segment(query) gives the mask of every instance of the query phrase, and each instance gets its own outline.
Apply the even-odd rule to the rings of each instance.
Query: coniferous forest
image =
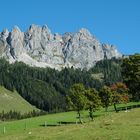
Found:
[[[31,67],[21,62],[17,62],[13,64],[8,64],[10,63],[3,59],[0,60],[0,85],[1,85],[10,90],[15,90],[24,98],[29,102],[39,108],[48,112],[56,112],[67,111],[66,96],[68,93],[69,88],[74,84],[77,83],[82,83],[85,87],[90,88],[94,88],[98,90],[105,85],[109,86],[113,84],[113,83],[120,82],[122,81],[121,74],[121,68],[122,60],[113,58],[114,59],[100,61],[92,68],[88,70],[83,69],[82,71],[81,69],[65,68],[60,71],[54,69],[48,68],[43,68]]]

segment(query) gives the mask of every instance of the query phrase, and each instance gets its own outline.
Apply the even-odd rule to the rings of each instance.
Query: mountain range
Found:
[[[4,29],[0,34],[0,57],[5,59],[12,63],[19,61],[23,62],[31,66],[42,67],[49,67],[54,68],[60,70],[65,67],[81,68],[81,69],[85,68],[88,69],[92,67],[99,61],[105,59],[112,59],[110,58],[115,57],[117,58],[122,57],[122,54],[118,52],[118,51],[114,45],[103,44],[85,28],[80,29],[79,31],[75,33],[71,33],[67,32],[65,34],[61,35],[57,33],[53,34],[50,30],[46,25],[42,26],[36,25],[31,25],[27,31],[26,32],[22,32],[17,26],[14,27],[10,33],[7,29]]]

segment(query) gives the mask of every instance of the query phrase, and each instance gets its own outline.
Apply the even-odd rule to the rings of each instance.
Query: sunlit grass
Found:
[[[53,114],[50,114],[43,116],[32,118],[17,121],[5,122],[1,122],[0,125],[0,140],[54,140],[87,140],[116,140],[114,139],[121,140],[139,140],[140,136],[140,109],[132,109],[128,112],[120,111],[122,112],[116,113],[111,111],[114,108],[110,107],[109,110],[110,112],[105,112],[103,108],[95,112],[95,116],[96,116],[93,122],[89,121],[88,112],[89,111],[83,111],[82,113],[83,121],[87,123],[81,124],[76,124],[77,119],[76,117],[77,115],[75,111],[69,112]],[[60,124],[60,126],[48,126],[52,124],[54,125],[61,121],[64,122],[75,122],[75,124],[71,124],[67,125]],[[4,132],[4,126],[5,128],[5,135]],[[129,103],[132,104],[136,104],[134,103]]]

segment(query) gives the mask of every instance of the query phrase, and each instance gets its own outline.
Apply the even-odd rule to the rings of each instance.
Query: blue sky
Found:
[[[118,49],[121,53],[126,54],[140,53],[140,0],[0,0],[0,32],[5,28],[12,29],[14,25],[17,25],[22,31],[26,31],[31,24],[37,24],[42,25],[47,24],[53,33],[57,32],[61,34],[65,32],[74,32],[78,31],[82,27],[86,28],[103,43],[113,44],[117,46]]]

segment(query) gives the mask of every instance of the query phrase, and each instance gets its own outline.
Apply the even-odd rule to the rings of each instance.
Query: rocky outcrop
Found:
[[[16,25],[10,33],[6,28],[3,32],[0,33],[0,57],[3,57],[10,61],[10,62],[21,61],[32,66],[43,67],[49,67],[58,69],[62,69],[64,67],[69,67],[73,66],[75,68],[79,68],[83,69],[84,68],[88,69],[94,66],[97,61],[102,60],[106,58],[109,59],[113,57],[117,57],[115,58],[121,57],[121,55],[113,45],[101,44],[88,30],[83,28],[76,33],[66,33],[63,35],[59,35],[58,33],[54,34],[52,34],[48,27],[45,25],[46,26],[31,25],[28,30],[24,33],[20,31],[20,30]]]

